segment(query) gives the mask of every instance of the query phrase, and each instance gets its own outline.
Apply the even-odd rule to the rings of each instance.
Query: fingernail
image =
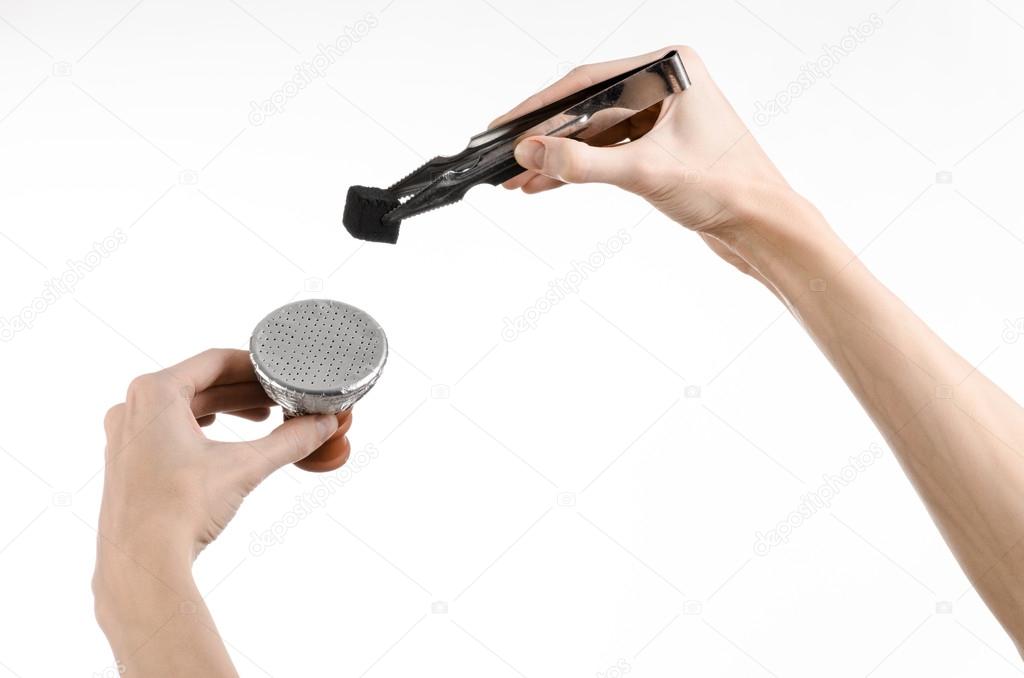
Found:
[[[517,145],[514,151],[516,160],[523,167],[534,170],[541,169],[543,166],[545,154],[545,148],[543,143],[533,140],[526,140]]]
[[[318,415],[317,417],[316,424],[318,431],[321,435],[325,439],[334,433],[338,428],[338,422],[335,415]]]

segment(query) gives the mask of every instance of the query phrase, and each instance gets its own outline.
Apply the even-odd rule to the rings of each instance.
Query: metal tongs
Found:
[[[514,148],[523,138],[539,135],[573,138],[585,142],[609,128],[687,88],[690,82],[678,53],[673,50],[656,60],[588,87],[506,123],[473,136],[465,149],[457,154],[433,158],[400,181],[385,190],[352,187],[347,202],[358,201],[365,204],[346,205],[345,224],[352,234],[363,239],[396,242],[398,226],[402,220],[459,201],[471,187],[484,183],[497,185],[525,171],[514,159]],[[375,192],[370,201],[375,202],[379,216],[379,233],[367,228],[366,195],[354,194],[355,189]],[[363,221],[354,229],[354,221]]]

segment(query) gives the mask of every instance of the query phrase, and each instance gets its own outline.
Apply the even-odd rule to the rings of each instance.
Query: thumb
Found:
[[[273,470],[301,460],[308,456],[333,435],[338,428],[338,420],[335,415],[327,414],[297,416],[286,421],[263,438],[253,442],[267,462],[271,465]]]
[[[515,160],[525,168],[567,183],[589,183],[593,182],[612,184],[629,190],[628,184],[635,178],[623,148],[607,148],[590,146],[577,140],[555,137],[539,136],[525,139],[515,147]]]

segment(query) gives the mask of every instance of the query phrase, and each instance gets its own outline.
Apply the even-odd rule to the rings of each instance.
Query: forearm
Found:
[[[1024,409],[945,344],[897,298],[876,279],[828,227],[817,211],[801,200],[759,201],[760,208],[746,214],[747,223],[728,232],[728,245],[754,267],[795,314],[854,393],[887,440],[960,563],[983,598],[1020,647],[1024,646],[1024,486]]]
[[[126,676],[237,676],[207,608],[191,576],[189,558],[182,550],[172,556],[153,557],[152,551],[124,548],[101,542],[94,582],[97,618],[112,647],[118,666]]]

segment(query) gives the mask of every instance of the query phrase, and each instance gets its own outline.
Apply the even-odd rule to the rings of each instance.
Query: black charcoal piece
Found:
[[[398,238],[400,222],[392,223],[384,221],[383,216],[400,205],[399,199],[392,193],[385,189],[361,186],[351,186],[348,191],[343,216],[343,223],[349,233],[354,237],[362,240],[395,244]]]

